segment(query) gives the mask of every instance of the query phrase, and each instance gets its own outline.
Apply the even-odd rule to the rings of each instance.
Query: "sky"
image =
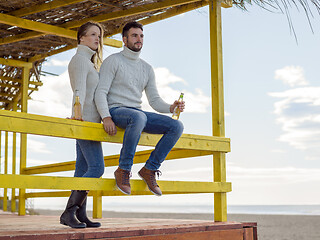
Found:
[[[232,183],[232,192],[227,194],[228,205],[251,205],[320,204],[320,192],[318,187],[320,183],[320,61],[320,17],[316,10],[311,18],[311,28],[303,11],[294,9],[290,10],[296,37],[290,28],[285,14],[267,11],[255,6],[249,6],[246,12],[235,7],[222,10],[223,57],[226,137],[231,138],[231,152],[226,155],[227,169],[227,181]],[[211,112],[210,67],[208,6],[185,14],[145,26],[144,31],[145,37],[141,57],[153,66],[160,95],[170,103],[179,97],[180,91],[185,93],[186,111],[179,116],[185,127],[184,133],[211,135]],[[44,71],[55,73],[60,76],[42,76],[43,85],[38,92],[32,93],[28,111],[32,113],[65,118],[70,116],[72,95],[67,70],[67,64],[75,53],[75,49],[48,58],[43,67]],[[111,210],[142,205],[153,208],[158,205],[165,206],[169,210],[182,204],[209,206],[210,212],[213,204],[213,194],[200,194],[196,195],[164,196],[159,198],[153,196],[103,197],[104,209]],[[28,166],[75,160],[75,141],[36,136],[28,136]],[[163,174],[160,180],[212,181],[212,156],[164,162],[160,169]],[[103,143],[104,155],[119,154],[120,145]],[[51,208],[63,208],[67,199],[61,198],[56,200],[49,199]],[[34,199],[35,208],[45,208],[49,205],[41,199]],[[104,48],[104,58],[122,49]],[[106,168],[104,177],[112,178],[115,167]],[[138,179],[137,173],[142,166],[140,163],[132,168],[133,178]],[[145,97],[142,109],[150,110]],[[72,176],[72,172],[57,174],[61,176]],[[114,38],[122,40],[117,34]]]

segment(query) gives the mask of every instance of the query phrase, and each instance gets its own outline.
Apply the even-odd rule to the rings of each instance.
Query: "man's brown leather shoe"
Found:
[[[144,166],[138,173],[138,174],[144,181],[147,185],[150,191],[154,194],[158,196],[161,196],[162,194],[161,190],[157,184],[155,176],[156,172],[157,173],[159,177],[159,173],[162,173],[158,170],[154,171],[146,169]]]
[[[116,180],[116,184],[119,190],[125,194],[130,195],[131,193],[131,189],[130,182],[131,172],[129,171],[123,170],[118,167],[118,169],[114,172],[115,180]]]

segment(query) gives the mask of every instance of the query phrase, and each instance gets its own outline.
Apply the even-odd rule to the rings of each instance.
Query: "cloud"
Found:
[[[299,85],[306,85],[309,83],[305,80],[302,67],[296,67],[288,66],[282,69],[277,70],[275,75],[294,88],[280,92],[276,92],[268,93],[269,96],[280,99],[274,103],[274,113],[276,116],[276,122],[281,125],[283,133],[279,136],[278,140],[287,143],[296,148],[302,150],[308,150],[308,156],[306,156],[306,160],[315,159],[315,158],[319,159],[320,150],[320,87],[315,86],[297,87]]]
[[[275,79],[278,79],[284,81],[282,82],[292,87],[299,86],[303,86],[308,85],[308,83],[305,78],[303,68],[299,66],[286,66],[285,68],[279,69],[275,71]]]
[[[207,112],[207,110],[211,103],[211,99],[208,95],[207,97],[200,88],[196,88],[193,92],[185,90],[186,89],[177,90],[177,87],[174,88],[170,85],[177,83],[184,84],[182,85],[187,85],[186,81],[170,72],[167,68],[155,68],[156,81],[158,89],[159,94],[164,100],[170,104],[177,100],[181,92],[185,93],[184,94],[184,100],[186,103],[185,112],[199,113],[203,113]],[[143,94],[142,102],[142,108],[147,111],[154,111],[149,105],[145,94]]]
[[[31,95],[32,99],[28,103],[28,108],[29,113],[44,115],[48,116],[61,117],[63,118],[70,117],[71,113],[72,90],[71,90],[68,73],[66,71],[57,77],[55,76],[47,76],[42,78],[43,84],[39,91],[35,92]]]
[[[72,91],[70,85],[68,73],[67,70],[59,76],[46,76],[42,78],[43,84],[39,91],[32,94],[32,100],[28,101],[29,113],[65,118],[71,116],[71,107]],[[156,68],[155,71],[158,90],[160,95],[166,102],[171,103],[178,98],[181,92],[184,92],[184,99],[186,103],[186,107],[185,112],[202,113],[206,112],[211,103],[210,97],[205,95],[201,89],[197,88],[192,92],[185,90],[177,90],[170,85],[178,83],[178,84],[187,85],[185,80],[173,74],[166,68]],[[142,109],[149,111],[154,111],[149,105],[146,97],[144,93],[142,100]]]
[[[274,112],[277,117],[276,120],[282,127],[283,133],[279,138],[280,141],[287,142],[291,145],[299,149],[303,149],[318,148],[320,145],[320,87],[305,87],[301,88],[296,88],[280,92],[269,93],[270,96],[283,99],[274,103]]]
[[[29,151],[37,153],[52,153],[52,152],[48,150],[46,144],[43,142],[38,141],[36,140],[30,139],[30,136],[27,141],[28,151]]]
[[[48,150],[45,143],[33,139],[31,138],[35,136],[29,135],[27,141],[28,147],[28,151],[39,153],[50,153],[52,152]],[[13,134],[9,132],[8,137],[8,148],[9,154],[12,154],[13,142]],[[18,133],[16,136],[16,141],[17,157],[19,153],[20,141],[20,136]],[[4,139],[5,138],[5,134],[2,134],[2,138]],[[3,145],[4,147],[4,144]]]
[[[44,65],[45,66],[54,66],[63,67],[67,67],[68,63],[69,65],[70,60],[63,60],[65,61],[59,60],[53,58],[51,59],[50,60],[45,62]]]
[[[309,182],[316,181],[320,181],[320,169],[314,168],[313,169],[305,168],[286,167],[280,168],[252,168],[242,167],[231,164],[227,167],[228,175],[233,183],[234,182],[242,180],[246,180],[252,182],[252,183],[256,181],[260,183],[257,184],[265,183],[263,184],[277,184],[275,183],[289,184]]]

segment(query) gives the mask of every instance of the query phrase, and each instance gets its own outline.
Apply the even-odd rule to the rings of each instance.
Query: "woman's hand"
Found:
[[[117,132],[117,129],[111,117],[106,117],[102,120],[103,122],[103,124],[105,132],[109,134],[110,136],[114,136]]]

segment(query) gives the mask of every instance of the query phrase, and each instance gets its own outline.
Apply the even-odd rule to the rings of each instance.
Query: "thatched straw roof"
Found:
[[[201,1],[197,0],[126,0],[122,1],[112,0],[0,0],[0,58],[5,59],[12,59],[34,63],[30,73],[29,95],[38,88],[42,84],[39,77],[41,66],[45,58],[70,49],[76,47],[76,43],[75,34],[78,27],[86,21],[91,20],[100,22],[105,28],[107,38],[119,32],[123,25],[130,20],[135,20],[140,21],[144,24],[150,23],[201,7],[206,5],[210,2],[206,0]],[[20,101],[22,67],[2,65],[0,61],[0,109],[11,109],[13,101]],[[233,0],[233,3],[241,7],[245,7],[245,3],[250,4],[250,0]],[[107,39],[104,41],[110,45],[119,46],[118,41]],[[313,4],[319,6],[318,0],[312,0]],[[268,0],[268,3],[273,3],[277,6],[277,2]],[[258,3],[263,5],[264,1],[257,0]]]

